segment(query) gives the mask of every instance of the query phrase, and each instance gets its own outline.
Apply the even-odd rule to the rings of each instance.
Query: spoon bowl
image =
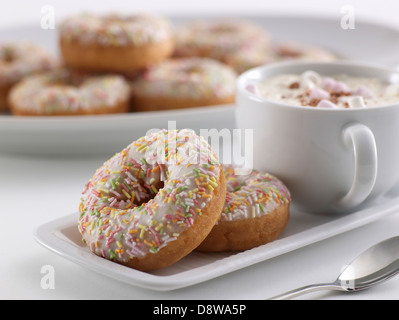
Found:
[[[294,298],[300,295],[316,291],[325,289],[351,292],[366,289],[378,284],[391,278],[399,273],[399,235],[385,240],[376,244],[365,251],[352,261],[349,265],[345,266],[337,279],[332,283],[327,283],[315,284],[299,288],[271,298],[271,300],[284,300]]]

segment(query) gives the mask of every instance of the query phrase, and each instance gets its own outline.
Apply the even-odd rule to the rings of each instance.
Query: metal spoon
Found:
[[[324,283],[305,286],[271,298],[270,300],[285,300],[293,298],[303,294],[325,289],[352,292],[369,288],[386,280],[394,276],[399,273],[399,236],[397,236],[383,241],[371,247],[360,255],[348,265],[344,267],[342,272],[336,280],[332,283]]]

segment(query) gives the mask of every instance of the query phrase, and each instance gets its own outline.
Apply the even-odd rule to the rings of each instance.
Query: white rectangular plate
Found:
[[[308,214],[292,209],[290,222],[279,238],[272,242],[247,251],[236,253],[207,253],[193,252],[170,267],[148,273],[135,270],[104,259],[95,255],[82,243],[80,234],[77,227],[78,213],[74,214],[52,221],[41,226],[35,231],[35,239],[45,247],[58,254],[82,266],[104,275],[135,286],[160,291],[172,290],[197,284],[272,258],[322,240],[370,223],[399,210],[399,187],[394,191],[364,208],[346,215],[324,215]]]

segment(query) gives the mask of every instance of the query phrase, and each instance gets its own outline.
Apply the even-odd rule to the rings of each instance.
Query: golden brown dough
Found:
[[[109,72],[130,72],[142,69],[158,63],[170,56],[174,49],[174,40],[168,21],[162,18],[149,15],[109,15],[81,14],[67,18],[60,27],[60,47],[63,58],[68,67],[85,70]]]
[[[201,245],[196,250],[213,252],[226,251],[240,251],[250,249],[272,241],[282,232],[288,223],[289,219],[289,215],[290,193],[284,184],[277,178],[269,174],[260,172],[253,170],[249,175],[241,176],[236,175],[233,166],[225,166],[225,170],[227,189],[226,202],[223,209],[221,218]]]

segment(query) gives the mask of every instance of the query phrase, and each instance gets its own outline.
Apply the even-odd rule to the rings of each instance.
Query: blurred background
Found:
[[[203,0],[199,1],[163,0],[130,1],[118,0],[106,1],[82,0],[58,0],[54,1],[48,0],[15,0],[11,1],[2,0],[0,10],[0,27],[14,26],[24,23],[38,23],[42,16],[41,10],[44,5],[54,5],[56,19],[60,19],[66,15],[84,10],[102,12],[112,10],[132,10],[149,11],[162,14],[182,15],[189,14],[201,15],[205,13],[214,15],[225,14],[243,15],[250,14],[264,15],[275,14],[292,14],[304,16],[334,17],[340,20],[343,15],[341,11],[344,6],[352,6],[355,10],[357,18],[384,24],[395,24],[399,27],[399,21],[397,17],[399,10],[399,2],[394,0],[326,0],[322,1],[318,0],[280,0],[276,1],[266,0]]]
[[[270,33],[274,41],[280,42],[290,41],[316,45],[329,50],[339,58],[381,64],[391,67],[399,67],[399,2],[394,0],[302,0],[298,1],[290,0],[208,0],[194,1],[160,0],[132,1],[114,0],[110,1],[78,0],[0,0],[0,41],[15,40],[31,40],[46,47],[53,53],[59,55],[58,34],[57,26],[69,15],[84,12],[113,13],[134,13],[149,12],[170,18],[174,25],[195,18],[207,18],[230,17],[249,18],[265,27]],[[24,122],[16,120],[12,123],[5,118],[0,127],[0,146],[9,150],[22,150],[37,151],[38,140],[47,150],[56,146],[62,146],[60,153],[72,153],[58,140],[65,137],[64,143],[73,142],[73,149],[74,154],[88,153],[90,149],[80,137],[81,132],[75,127],[75,137],[71,132],[69,123],[65,123],[64,129],[59,125],[53,128],[46,125],[47,130],[56,130],[59,134],[57,141],[53,131],[43,136],[43,129],[39,122],[36,127],[27,128]],[[209,128],[234,128],[234,114],[231,108],[222,110],[210,119],[205,119]],[[141,136],[149,128],[166,127],[168,118],[157,115],[150,120],[140,121],[133,127],[136,131],[128,137]],[[194,113],[190,117],[183,113],[179,119],[176,114],[173,118],[183,126],[195,129],[203,128],[202,120]],[[126,141],[120,141],[120,135],[106,133],[105,137],[113,151],[125,145]],[[132,130],[131,119],[125,119],[124,125],[118,122],[118,129]],[[38,132],[41,138],[33,136],[31,132]],[[13,140],[8,139],[9,132],[13,132]],[[81,149],[77,145],[77,141],[82,143]],[[84,130],[86,124],[79,122]],[[85,131],[85,138],[89,141],[88,135]],[[99,132],[93,132],[93,138]],[[116,140],[110,140],[114,135]]]

